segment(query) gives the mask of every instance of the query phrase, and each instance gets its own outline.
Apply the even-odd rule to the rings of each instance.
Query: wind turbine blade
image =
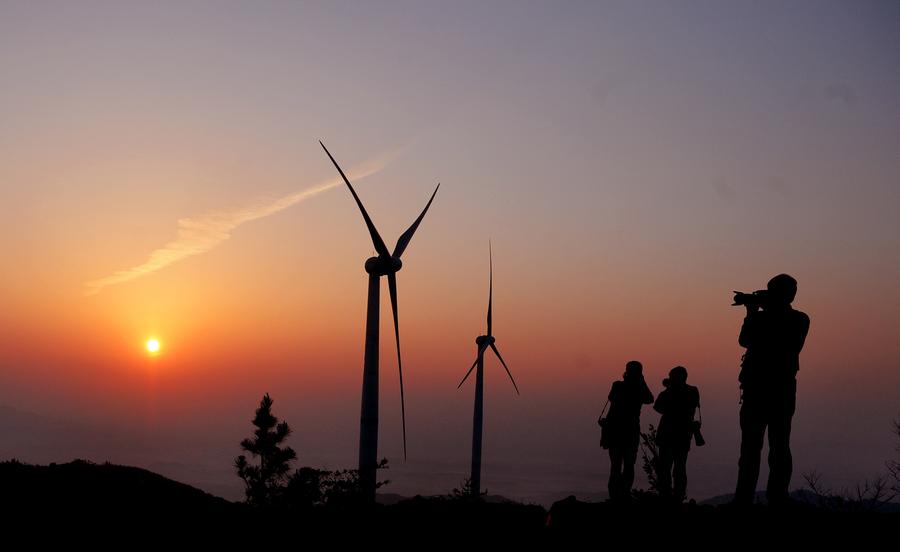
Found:
[[[388,279],[395,332],[398,360],[398,366],[400,386],[402,426],[404,455],[404,460],[407,460],[407,446],[405,416],[405,403],[400,346],[398,318],[397,289],[396,273],[392,272],[388,274]]]
[[[492,253],[491,246],[489,240],[489,257],[490,267],[489,290],[489,301],[487,317],[487,335],[492,337]]]
[[[330,152],[320,140],[321,145],[348,187],[360,210],[367,226],[375,248],[379,255],[386,256],[390,256],[386,246],[370,218],[362,203],[348,179]]]
[[[393,253],[393,257],[400,257],[408,245],[417,228],[424,217],[432,202],[439,188],[440,184],[439,182],[431,197],[420,215],[408,229],[402,234],[398,240]]]
[[[477,356],[476,359],[471,367],[457,387],[459,389],[462,385],[465,382],[476,366],[478,361],[478,360]]]
[[[520,394],[518,388],[512,375],[505,362],[499,352],[496,346],[492,343],[490,346],[504,367],[517,393],[517,395]]]

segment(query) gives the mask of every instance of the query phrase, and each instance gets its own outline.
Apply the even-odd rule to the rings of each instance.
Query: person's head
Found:
[[[688,376],[687,370],[682,366],[676,366],[670,370],[668,377],[663,380],[663,384],[666,388],[672,385],[680,385],[685,384]]]
[[[622,378],[626,380],[640,379],[643,377],[642,370],[642,365],[639,361],[633,360],[627,363],[626,366],[625,371]]]
[[[775,305],[790,305],[794,300],[797,290],[797,281],[792,277],[786,274],[779,274],[771,279],[768,283],[767,286],[771,303]]]

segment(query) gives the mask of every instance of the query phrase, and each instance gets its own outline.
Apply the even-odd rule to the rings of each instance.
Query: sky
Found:
[[[595,423],[606,395],[628,360],[640,360],[654,394],[671,367],[682,364],[701,391],[706,446],[689,455],[689,495],[700,498],[732,492],[737,470],[741,308],[731,307],[732,290],[753,291],[784,271],[800,282],[795,307],[809,314],[812,328],[800,361],[798,406],[793,428],[794,486],[815,469],[835,489],[878,475],[896,454],[891,422],[900,416],[900,154],[900,4],[886,1],[708,2],[24,2],[1,0],[0,10],[0,247],[3,251],[0,297],[0,457],[59,463],[79,457],[140,465],[235,500],[243,489],[231,466],[262,394],[272,395],[275,414],[289,422],[300,464],[334,468],[356,466],[367,282],[363,263],[374,251],[355,203],[317,142],[322,139],[347,172],[389,248],[416,217],[439,181],[442,187],[406,252],[397,278],[410,458],[402,458],[398,378],[386,289],[382,296],[380,455],[390,458],[390,493],[447,493],[468,475],[473,387],[455,388],[475,357],[475,337],[485,332],[489,239],[494,261],[494,336],[522,392],[517,397],[498,362],[487,360],[483,488],[517,499],[548,503],[568,495],[603,497],[609,464]],[[161,343],[155,356],[144,349],[151,336]],[[645,406],[644,428],[659,417]]]

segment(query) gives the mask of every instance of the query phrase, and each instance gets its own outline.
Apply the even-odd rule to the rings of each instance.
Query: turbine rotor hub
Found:
[[[367,273],[379,276],[383,276],[398,272],[402,267],[402,262],[399,258],[395,257],[376,256],[368,258],[364,265]]]
[[[490,345],[495,342],[495,338],[492,336],[483,335],[479,336],[475,339],[476,344],[480,346],[485,345]]]

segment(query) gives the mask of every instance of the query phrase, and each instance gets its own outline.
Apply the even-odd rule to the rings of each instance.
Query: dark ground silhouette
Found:
[[[814,543],[833,544],[849,538],[858,547],[870,542],[888,546],[900,521],[900,513],[837,513],[799,502],[788,509],[757,506],[746,508],[692,504],[673,505],[642,493],[630,505],[582,502],[573,497],[556,502],[550,509],[511,502],[492,502],[447,496],[397,499],[390,505],[301,509],[256,507],[227,501],[140,468],[77,461],[49,466],[36,466],[9,461],[0,463],[2,519],[9,528],[19,528],[19,520],[40,523],[44,530],[63,527],[69,521],[78,531],[59,535],[69,543],[121,533],[120,546],[147,541],[210,543],[253,545],[281,543],[296,549],[326,541],[333,546],[363,540],[405,548],[432,548],[442,543],[489,539],[524,548],[559,546],[569,542],[615,543],[627,540],[640,547],[676,544],[697,547],[763,544],[778,535],[779,542],[807,545]]]
[[[159,512],[203,511],[214,513],[222,512],[232,507],[232,503],[185,484],[180,483],[144,469],[107,463],[97,464],[83,460],[46,466],[32,465],[13,460],[0,463],[0,486],[3,506],[24,510],[37,510],[49,514],[79,509],[89,509],[99,512],[112,511]]]

